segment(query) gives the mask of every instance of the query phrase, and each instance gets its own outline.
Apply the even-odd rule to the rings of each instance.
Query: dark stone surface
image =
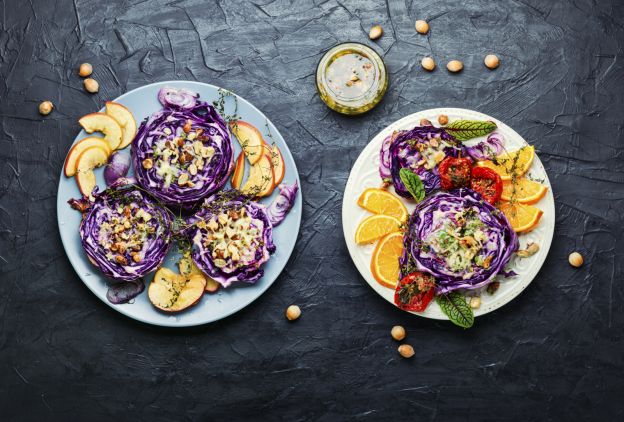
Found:
[[[624,225],[624,64],[624,5],[617,1],[387,1],[269,1],[239,2],[203,0],[161,1],[5,0],[0,2],[0,420],[258,420],[473,420],[617,420],[623,417],[624,371],[623,247]],[[66,258],[58,234],[55,211],[57,183],[64,156],[78,130],[77,117],[101,107],[104,101],[147,83],[170,79],[200,80],[228,88],[250,100],[273,120],[288,142],[298,164],[303,184],[304,218],[295,254],[274,286],[247,309],[221,322],[193,329],[171,330],[142,325],[107,308],[81,283]],[[341,200],[349,169],[364,146],[381,128],[411,112],[438,106],[458,106],[479,110],[505,121],[535,144],[552,180],[558,218],[554,242],[545,266],[531,286],[508,306],[477,320],[475,328],[463,331],[448,323],[426,320],[395,310],[365,284],[349,258],[341,230]],[[390,87],[382,104],[364,116],[349,119],[329,111],[315,95],[314,72],[322,51],[346,39],[365,42],[384,54],[390,73]],[[400,358],[388,332],[393,324],[404,324],[417,355],[409,361]],[[95,96],[84,93],[76,69],[84,60],[93,63],[101,91]],[[295,323],[287,323],[282,313],[291,302],[301,305],[304,316]],[[488,52],[497,52],[503,64],[496,72],[487,71],[481,61]],[[434,56],[441,67],[429,75],[418,66],[422,55]],[[572,249],[583,252],[587,264],[577,271],[566,263]],[[456,58],[464,61],[466,70],[456,76],[445,72],[444,63]],[[49,117],[39,117],[36,105],[47,98],[57,106]],[[386,34],[376,44],[367,40],[368,29],[379,22]],[[420,37],[412,27],[418,18],[430,20],[431,34]]]

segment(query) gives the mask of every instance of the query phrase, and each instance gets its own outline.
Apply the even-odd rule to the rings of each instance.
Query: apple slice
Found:
[[[157,270],[151,283],[148,289],[148,296],[151,302],[156,308],[165,312],[179,312],[188,308],[196,304],[202,298],[206,284],[205,278],[199,274],[190,275],[188,279],[183,274],[177,274],[168,268],[162,267]]]
[[[184,256],[186,257],[181,258],[178,264],[180,272],[182,275],[188,278],[193,275],[201,275],[205,278],[206,284],[205,291],[212,293],[216,292],[220,288],[220,283],[219,283],[208,276],[200,270],[189,256]]]
[[[101,132],[105,135],[104,139],[108,142],[112,150],[117,149],[121,143],[122,137],[122,131],[121,127],[117,121],[111,117],[103,113],[92,113],[86,115],[79,119],[79,123],[87,133]]]
[[[261,197],[270,195],[274,187],[273,178],[273,172],[271,162],[265,154],[261,154],[260,160],[255,164],[251,166],[248,178],[241,190],[244,193],[256,197]]]
[[[271,159],[273,167],[274,175],[274,182],[275,186],[279,185],[282,182],[285,175],[286,166],[282,154],[276,144],[271,147]]]
[[[75,175],[76,182],[80,191],[84,196],[89,197],[92,193],[96,185],[96,177],[94,173],[90,168],[86,170],[77,172]]]
[[[96,177],[92,170],[107,163],[109,154],[105,149],[98,146],[92,146],[80,153],[76,162],[76,170],[75,175],[77,184],[82,194],[86,196],[90,196],[96,184]]]
[[[117,149],[123,149],[131,143],[136,135],[137,127],[136,121],[131,112],[124,106],[118,103],[108,101],[106,104],[106,114],[116,120],[122,129],[122,140]]]
[[[236,161],[235,168],[232,176],[231,183],[233,188],[239,190],[242,184],[244,175],[246,159],[245,161],[245,154],[241,151]]]
[[[231,131],[238,140],[249,161],[252,165],[260,161],[263,154],[263,146],[265,142],[261,134],[256,127],[242,120],[236,120],[229,123]]]
[[[109,156],[112,151],[109,144],[103,138],[93,137],[88,137],[82,139],[72,146],[66,158],[64,166],[64,173],[67,177],[71,177],[76,173],[77,167],[76,163],[80,154],[90,147],[99,147],[105,149]]]

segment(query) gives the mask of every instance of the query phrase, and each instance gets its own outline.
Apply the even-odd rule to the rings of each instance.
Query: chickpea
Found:
[[[434,59],[430,57],[424,57],[421,62],[421,64],[422,68],[428,71],[432,71],[434,70],[436,65]]]
[[[499,65],[500,62],[498,57],[494,54],[490,54],[485,56],[484,62],[485,66],[490,69],[496,69]]]
[[[584,260],[581,254],[577,252],[572,252],[569,256],[569,262],[572,266],[577,268],[583,265],[584,261]]]
[[[84,77],[86,77],[92,74],[93,70],[92,65],[88,63],[84,63],[80,65],[79,70],[79,76]]]
[[[369,37],[371,40],[375,40],[381,37],[383,33],[383,30],[381,26],[380,25],[376,25],[371,28],[369,33]]]
[[[429,26],[427,22],[423,20],[417,20],[415,23],[415,28],[418,33],[423,34],[427,34],[429,30]]]
[[[469,304],[472,309],[477,309],[479,308],[481,304],[481,300],[479,296],[470,298]]]
[[[438,122],[440,125],[444,125],[448,124],[449,120],[447,115],[442,114],[438,116]]]
[[[403,340],[406,336],[406,332],[403,326],[394,326],[391,331],[391,335],[395,340],[399,341]]]
[[[99,83],[95,80],[91,78],[87,78],[83,80],[85,90],[91,93],[97,93],[99,89]]]
[[[405,358],[409,358],[413,357],[415,353],[413,347],[407,344],[403,344],[398,347],[398,351],[401,356]]]
[[[42,115],[48,115],[53,109],[53,103],[47,100],[40,103],[38,109],[39,107],[39,113]]]
[[[301,314],[301,309],[296,305],[292,305],[287,308],[286,313],[286,318],[291,321],[295,320],[299,318]]]
[[[461,61],[457,60],[452,60],[447,63],[447,68],[449,72],[455,73],[460,72],[463,68],[463,64]]]

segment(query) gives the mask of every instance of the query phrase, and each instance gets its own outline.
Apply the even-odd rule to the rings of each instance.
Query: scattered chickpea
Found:
[[[375,40],[381,37],[383,33],[383,30],[381,26],[380,25],[376,25],[371,28],[369,33],[369,37],[371,40]]]
[[[421,64],[422,68],[428,71],[432,71],[434,70],[436,65],[434,59],[430,57],[424,57],[421,62]]]
[[[406,336],[406,332],[403,326],[394,326],[391,331],[391,335],[395,340],[399,341],[403,340]]]
[[[409,358],[413,357],[415,353],[413,347],[407,344],[403,344],[398,347],[398,351],[401,356],[405,358]]]
[[[142,165],[144,168],[149,170],[150,169],[153,167],[153,161],[149,158],[147,158],[142,161]]]
[[[449,120],[447,115],[442,114],[438,116],[438,122],[440,125],[444,125],[448,124]]]
[[[420,120],[420,126],[432,126],[432,124],[430,120],[424,118]]]
[[[85,90],[91,93],[97,93],[99,89],[99,83],[95,80],[91,78],[87,78],[83,80]]]
[[[295,320],[299,318],[301,314],[301,309],[296,305],[292,305],[287,308],[286,313],[286,318],[291,321]]]
[[[470,298],[469,304],[472,309],[477,309],[479,308],[481,304],[481,300],[479,296]]]
[[[38,109],[39,107],[39,113],[42,115],[48,115],[52,111],[54,106],[52,102],[47,100],[40,103]]]
[[[584,260],[581,254],[577,252],[572,252],[569,256],[569,262],[572,266],[577,268],[583,265]]]
[[[496,69],[499,65],[500,62],[498,57],[494,54],[490,54],[485,56],[484,62],[485,66],[489,68],[490,69]]]
[[[427,34],[429,30],[429,26],[427,22],[423,20],[417,20],[415,23],[415,28],[418,33],[423,34]]]
[[[79,76],[84,77],[90,76],[92,74],[93,70],[92,65],[88,63],[84,63],[80,65],[79,70]]]
[[[447,67],[448,71],[455,73],[460,72],[463,68],[463,64],[461,61],[457,60],[452,60],[447,63]]]

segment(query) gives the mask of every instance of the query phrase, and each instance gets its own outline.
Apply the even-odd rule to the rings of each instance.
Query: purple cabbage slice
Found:
[[[402,277],[414,271],[423,271],[436,277],[436,294],[443,294],[459,289],[474,289],[482,287],[495,280],[496,275],[508,275],[505,267],[518,247],[518,238],[503,213],[482,199],[478,193],[468,188],[462,188],[447,192],[440,191],[426,198],[418,204],[410,218],[404,240],[404,252],[400,259]]]
[[[279,194],[275,199],[268,207],[267,212],[270,221],[273,227],[278,226],[285,218],[287,214],[292,207],[295,201],[298,188],[297,180],[291,187],[284,184],[279,184]]]
[[[401,168],[408,168],[420,176],[425,189],[425,193],[429,194],[440,187],[440,181],[438,169],[438,164],[447,156],[457,157],[463,150],[462,145],[443,129],[430,126],[417,126],[410,130],[397,133],[393,138],[389,147],[390,159],[390,171],[393,185],[398,195],[411,199],[411,195],[402,182],[399,175]]]
[[[504,139],[502,135],[496,132],[490,134],[485,141],[481,141],[475,145],[465,147],[466,153],[475,161],[491,160],[504,152],[504,146],[503,148]]]
[[[196,101],[192,107],[188,107],[186,102],[181,102],[175,107],[171,105],[171,89],[163,88],[158,97],[164,97],[164,109],[154,113],[142,123],[132,144],[133,167],[138,184],[163,203],[185,209],[190,209],[199,204],[201,200],[222,188],[233,168],[233,154],[230,137],[224,120],[212,106],[204,102]],[[188,97],[190,93],[182,93]]]
[[[264,272],[262,267],[276,250],[272,236],[272,225],[265,206],[249,199],[236,190],[227,190],[214,195],[206,199],[202,208],[187,221],[187,227],[184,231],[191,241],[192,247],[191,255],[194,262],[202,271],[226,288],[236,281],[254,283],[261,278]]]
[[[192,110],[196,105],[199,95],[196,93],[188,90],[165,87],[159,90],[158,97],[159,102],[166,108],[184,110]]]
[[[93,194],[95,199],[85,211],[80,226],[81,243],[90,261],[111,279],[125,282],[135,280],[156,269],[163,261],[171,245],[171,228],[172,220],[170,212],[158,204],[144,192],[133,185],[110,188],[102,192]]]
[[[106,296],[109,301],[114,304],[121,304],[126,303],[137,296],[144,291],[145,285],[142,279],[136,279],[138,280],[133,280],[122,283],[116,283],[110,286],[107,292]]]

